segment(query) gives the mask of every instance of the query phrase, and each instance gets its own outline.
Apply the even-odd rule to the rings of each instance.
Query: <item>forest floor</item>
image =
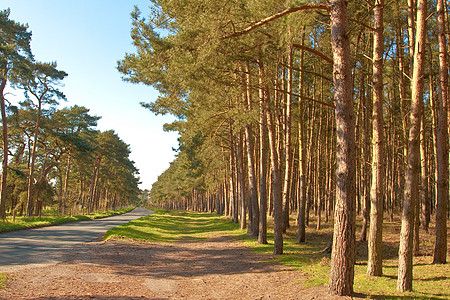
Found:
[[[291,227],[285,236],[284,255],[273,257],[273,235],[269,234],[269,245],[259,245],[234,223],[218,215],[191,212],[158,210],[154,214],[111,229],[104,237],[110,240],[87,243],[66,253],[58,263],[13,268],[7,272],[6,288],[0,289],[0,299],[103,299],[107,300],[126,299],[367,299],[450,299],[450,265],[432,265],[433,227],[429,233],[420,232],[421,256],[414,258],[414,292],[402,293],[395,291],[398,257],[398,242],[400,221],[397,217],[393,221],[385,220],[383,228],[383,277],[371,277],[365,274],[367,259],[367,242],[357,242],[354,289],[356,293],[353,297],[340,297],[328,295],[327,288],[330,260],[330,255],[322,252],[330,240],[332,222],[324,223],[322,229],[316,229],[312,220],[307,230],[307,241],[303,244],[295,244],[295,226]],[[360,221],[356,232],[359,238]]]
[[[345,299],[345,297],[332,297],[326,293],[326,286],[303,288],[304,275],[299,271],[283,265],[272,259],[270,255],[256,253],[229,237],[217,237],[199,241],[188,240],[169,244],[113,239],[106,242],[89,243],[72,253],[68,253],[65,261],[57,264],[28,267],[9,272],[7,288],[0,290],[0,298],[5,299]]]

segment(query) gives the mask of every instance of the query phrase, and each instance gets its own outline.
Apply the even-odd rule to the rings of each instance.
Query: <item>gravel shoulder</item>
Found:
[[[170,244],[165,244],[120,240],[111,240],[107,242],[90,242],[65,253],[59,263],[27,266],[9,270],[7,287],[0,291],[0,299],[347,299],[343,297],[333,297],[326,294],[326,287],[303,289],[303,276],[299,271],[293,270],[272,260],[271,256],[254,253],[229,237],[222,237],[201,241],[186,241]]]

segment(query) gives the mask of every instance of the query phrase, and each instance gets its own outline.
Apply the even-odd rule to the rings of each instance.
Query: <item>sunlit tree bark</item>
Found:
[[[448,130],[448,68],[447,45],[444,22],[444,7],[443,0],[437,0],[437,11],[439,34],[438,32],[439,44],[439,68],[440,88],[438,125],[436,141],[437,169],[437,194],[436,217],[436,238],[435,249],[433,259],[433,263],[446,263],[447,249],[447,216],[449,192],[449,185],[448,181],[449,173],[448,142],[449,139]]]
[[[383,20],[384,0],[375,0],[374,6],[373,59],[373,119],[372,142],[372,178],[370,196],[371,201],[370,220],[370,226],[368,246],[368,257],[367,274],[375,276],[382,276],[382,234],[383,212],[383,204],[385,172],[384,145],[383,97],[383,59],[384,47]]]
[[[354,158],[355,154],[355,134],[353,112],[351,67],[350,54],[350,43],[348,35],[349,29],[347,11],[347,2],[343,0],[330,0],[331,35],[333,58],[333,78],[335,91],[334,96],[335,103],[337,140],[336,149],[337,166],[336,175],[336,198],[334,218],[334,229],[329,286],[330,293],[337,295],[351,295],[353,291],[355,252],[355,166]]]
[[[398,291],[405,291],[412,290],[412,281],[413,263],[412,259],[413,249],[414,223],[414,218],[415,208],[418,202],[420,165],[420,128],[423,105],[423,57],[425,45],[426,10],[427,0],[418,0],[417,5],[417,19],[415,43],[414,55],[413,74],[411,85],[412,94],[410,119],[410,125],[408,141],[408,163],[405,176],[405,186],[403,202],[402,223],[400,236],[399,263],[397,286]]]

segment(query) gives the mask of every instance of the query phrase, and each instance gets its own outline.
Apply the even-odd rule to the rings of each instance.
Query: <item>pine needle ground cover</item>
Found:
[[[383,276],[379,277],[366,276],[367,258],[367,242],[357,242],[357,260],[355,268],[355,278],[354,289],[357,294],[364,298],[389,299],[450,299],[450,270],[449,265],[431,265],[431,242],[433,229],[421,239],[422,255],[414,259],[414,273],[413,292],[403,293],[396,291],[397,272],[398,238],[400,227],[400,220],[392,222],[385,221],[384,234],[384,251]],[[203,240],[209,238],[224,236],[230,236],[243,241],[244,245],[259,253],[273,254],[273,235],[268,235],[269,245],[258,245],[254,238],[249,237],[244,230],[240,230],[238,225],[233,223],[226,218],[215,214],[170,210],[152,209],[156,213],[119,226],[108,231],[105,235],[105,239],[118,238],[128,238],[143,241],[163,243],[171,243],[184,240]],[[298,279],[306,288],[328,284],[330,265],[330,255],[322,251],[328,244],[331,238],[332,228],[331,222],[324,224],[320,230],[315,229],[315,225],[312,221],[307,229],[307,242],[297,245],[295,237],[296,226],[293,219],[284,240],[284,255],[278,256],[269,256],[271,260],[275,260],[300,270],[306,277]],[[268,232],[273,231],[270,223]],[[361,231],[358,226],[357,234]]]
[[[130,207],[122,209],[113,211],[102,212],[84,215],[72,216],[58,216],[56,211],[46,211],[44,216],[40,217],[16,217],[14,221],[12,217],[8,217],[5,221],[0,221],[0,233],[5,232],[17,230],[33,228],[47,226],[60,224],[77,221],[83,221],[96,219],[108,217],[125,213],[131,211],[135,207]]]

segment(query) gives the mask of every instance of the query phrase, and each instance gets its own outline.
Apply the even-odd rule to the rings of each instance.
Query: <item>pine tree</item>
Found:
[[[353,291],[355,252],[355,167],[354,159],[355,153],[352,84],[350,58],[350,42],[347,34],[348,28],[347,1],[339,0],[330,1],[331,33],[333,56],[334,93],[336,117],[337,143],[336,203],[335,205],[333,242],[329,286],[330,293],[338,295],[351,295]]]
[[[414,211],[418,201],[418,195],[420,159],[420,128],[423,105],[423,80],[422,80],[424,64],[423,59],[425,44],[425,35],[427,7],[427,0],[418,0],[417,5],[417,20],[414,52],[413,75],[411,84],[412,96],[411,104],[410,123],[408,147],[408,163],[405,176],[405,186],[403,203],[402,224],[400,236],[399,263],[397,287],[398,291],[407,291],[412,289],[412,279],[413,263],[412,259],[414,226]]]
[[[0,218],[5,219],[6,215],[5,206],[6,208],[8,163],[8,154],[9,150],[8,143],[8,126],[6,108],[5,90],[8,80],[12,80],[13,85],[22,76],[24,71],[26,71],[23,67],[24,62],[32,58],[30,46],[31,34],[28,30],[28,26],[19,23],[9,19],[10,9],[0,11],[0,88],[0,105],[2,120],[2,147],[3,151],[2,164],[2,171],[0,199]]]

